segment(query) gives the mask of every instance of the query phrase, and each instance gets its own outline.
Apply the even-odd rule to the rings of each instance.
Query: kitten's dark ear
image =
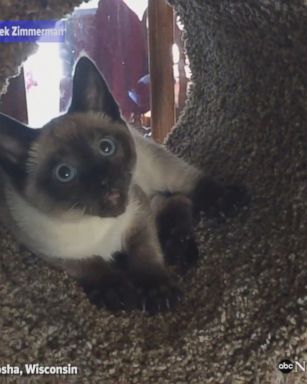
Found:
[[[33,129],[4,114],[0,113],[0,165],[9,175],[19,173],[25,168],[25,163],[31,143],[38,137],[40,130]]]
[[[103,77],[93,62],[88,57],[81,57],[77,63],[75,69],[73,79],[72,101],[67,113],[77,112],[98,111],[106,114],[114,120],[120,120],[121,118],[119,108],[110,91]]]

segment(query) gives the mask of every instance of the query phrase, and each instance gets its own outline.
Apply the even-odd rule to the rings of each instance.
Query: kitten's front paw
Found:
[[[199,253],[197,245],[194,237],[192,233],[185,233],[171,236],[165,243],[163,247],[163,251],[165,256],[166,262],[179,268],[179,273],[184,274],[197,263],[199,257]]]
[[[181,274],[185,273],[188,269],[196,264],[199,254],[193,232],[193,222],[192,201],[186,195],[176,194],[161,201],[160,197],[160,207],[155,201],[156,217],[156,221],[159,239],[165,258],[167,264],[178,266]]]
[[[149,288],[141,288],[139,291],[141,303],[141,309],[147,312],[151,315],[157,314],[159,312],[163,312],[172,309],[180,300],[182,294],[180,290],[175,285],[168,283],[164,283],[164,284],[153,286]]]
[[[228,185],[224,186],[209,178],[203,177],[198,183],[192,195],[192,199],[194,204],[194,209],[196,216],[202,210],[208,218],[233,217],[237,215],[242,207],[249,205],[250,200],[250,196],[247,190],[247,188],[241,185]]]
[[[81,284],[91,303],[99,308],[105,308],[112,311],[127,310],[132,310],[137,309],[139,305],[138,294],[135,286],[131,283],[124,277],[120,279],[115,279],[111,281],[105,282],[101,282],[101,284],[94,286]]]

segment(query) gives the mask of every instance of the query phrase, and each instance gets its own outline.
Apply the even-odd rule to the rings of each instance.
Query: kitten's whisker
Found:
[[[86,208],[83,204],[82,206],[79,202],[75,202],[77,203],[73,203],[68,209],[67,212],[70,213],[75,213],[73,212],[77,209],[81,215],[85,215],[86,209]]]

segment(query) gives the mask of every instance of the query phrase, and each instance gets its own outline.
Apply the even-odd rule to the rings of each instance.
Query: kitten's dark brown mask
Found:
[[[30,204],[45,212],[59,214],[83,213],[94,216],[107,217],[115,217],[124,212],[127,204],[130,186],[136,159],[134,142],[128,127],[121,118],[119,109],[103,78],[93,63],[84,56],[78,62],[75,69],[73,84],[73,95],[71,105],[67,113],[52,120],[41,129],[32,129],[5,115],[0,114],[0,166],[9,177],[12,183]]]

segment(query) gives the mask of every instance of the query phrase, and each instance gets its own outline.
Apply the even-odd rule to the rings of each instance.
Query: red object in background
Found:
[[[36,87],[38,85],[37,81],[33,78],[33,73],[28,71],[28,72],[25,73],[25,83],[26,91],[29,91],[32,87]]]
[[[73,60],[68,61],[70,68],[69,72],[70,79],[64,79],[61,83],[61,110],[66,110],[70,98],[71,86],[71,75],[73,63],[78,58],[83,50],[94,60],[104,76],[125,117],[129,119],[132,114],[140,114],[150,110],[149,91],[149,84],[139,82],[148,72],[147,31],[145,21],[140,21],[137,15],[121,0],[102,0],[99,4],[96,14],[87,10],[74,12],[69,23],[69,47],[73,53]]]
[[[133,112],[138,113],[143,113],[150,109],[148,104],[145,108],[136,104],[129,96],[129,92],[137,87],[138,81],[148,73],[147,36],[144,32],[146,26],[144,26],[137,16],[122,0],[104,0],[100,1],[96,16],[96,48],[94,52],[94,59],[105,77],[110,87],[124,114]]]

